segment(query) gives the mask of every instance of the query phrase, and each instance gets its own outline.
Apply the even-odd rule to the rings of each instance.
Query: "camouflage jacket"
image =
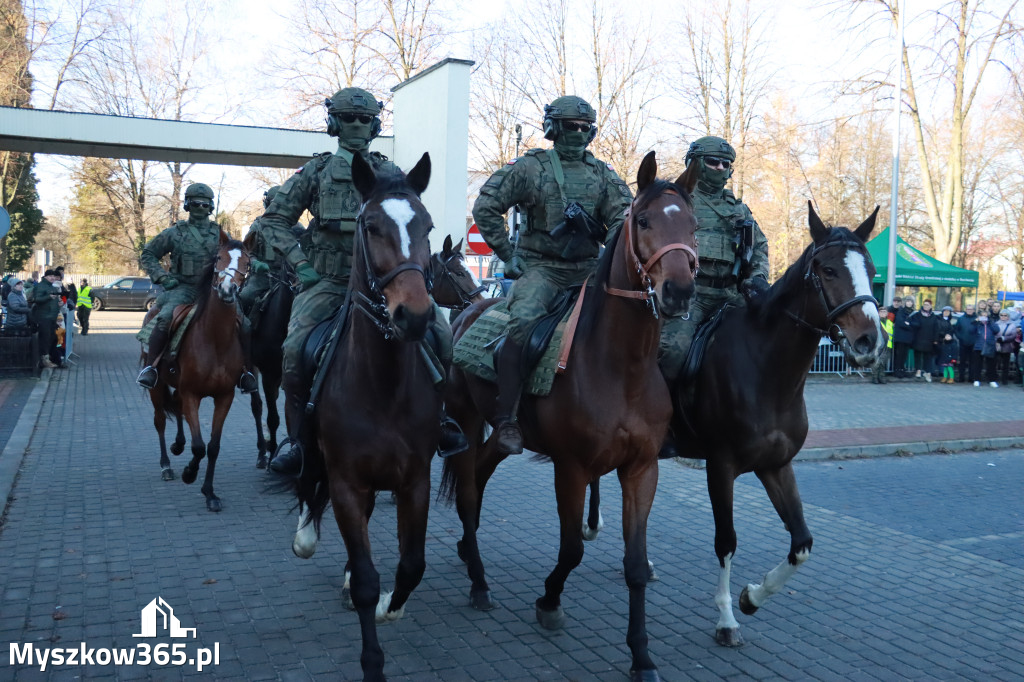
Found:
[[[265,234],[262,217],[258,217],[252,222],[246,235],[246,242],[251,244],[251,256],[265,262],[273,268],[281,256],[270,244]],[[297,223],[290,228],[294,238],[302,244],[307,229],[301,223]]]
[[[753,220],[753,247],[750,265],[743,278],[761,276],[767,280],[769,271],[768,242],[748,207],[736,198],[730,190],[726,189],[715,195],[704,192],[698,187],[693,194],[695,215],[698,221],[697,237],[699,245],[701,275],[714,278],[725,278],[732,274],[736,257],[737,241],[739,230],[737,221]]]
[[[504,262],[513,256],[513,248],[506,229],[504,214],[516,204],[525,212],[525,222],[520,233],[519,252],[523,257],[547,260],[563,260],[562,255],[572,238],[568,233],[552,238],[551,233],[564,219],[563,212],[568,202],[578,201],[593,219],[606,228],[606,243],[622,225],[624,213],[632,201],[631,191],[610,166],[599,161],[588,151],[580,161],[561,161],[553,150],[533,149],[497,170],[483,186],[473,208],[473,217],[484,239]],[[596,258],[599,252],[599,242],[588,239],[568,260],[576,262]],[[565,179],[561,185],[557,180],[556,162],[560,165]]]
[[[267,243],[294,267],[304,262],[310,262],[322,278],[345,279],[349,274],[356,226],[361,200],[351,178],[351,153],[340,149],[336,154],[324,153],[316,156],[284,183],[260,220],[261,232]],[[308,256],[291,230],[305,210],[309,210],[313,217],[308,230]],[[371,152],[366,156],[376,171],[388,173],[398,172],[398,168],[379,153]]]
[[[164,277],[171,275],[181,283],[192,286],[196,285],[205,267],[209,264],[219,245],[220,231],[218,224],[208,220],[196,223],[186,220],[181,220],[166,229],[146,244],[140,257],[140,265],[154,283],[159,283]],[[170,253],[170,268],[165,270],[160,260]]]

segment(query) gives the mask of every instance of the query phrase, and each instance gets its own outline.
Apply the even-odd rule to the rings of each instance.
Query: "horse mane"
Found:
[[[221,246],[218,246],[217,250],[211,257],[201,273],[199,281],[196,286],[196,290],[198,293],[195,311],[195,317],[199,317],[204,312],[209,297],[203,294],[212,288],[216,263],[218,259]],[[246,248],[242,241],[231,238],[222,246],[228,249],[237,248],[244,251]]]
[[[597,317],[596,312],[602,308],[605,295],[604,286],[608,281],[611,273],[611,268],[618,242],[625,230],[625,221],[613,236],[611,242],[607,243],[598,261],[597,267],[589,285],[588,297],[581,311],[578,325],[580,334],[587,333]],[[693,206],[692,196],[682,187],[667,180],[655,179],[637,195],[632,204],[631,213],[638,213],[647,207],[653,200],[669,190],[675,191],[689,208]]]

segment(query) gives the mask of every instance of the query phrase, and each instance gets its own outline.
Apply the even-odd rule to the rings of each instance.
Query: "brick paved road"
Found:
[[[155,437],[143,393],[134,387],[136,347],[130,337],[142,315],[105,312],[93,316],[93,334],[75,341],[81,364],[53,381],[0,534],[0,644],[32,642],[40,646],[134,647],[141,607],[160,594],[186,626],[199,629],[188,647],[220,645],[219,680],[359,679],[357,618],[339,606],[344,554],[339,535],[328,523],[319,554],[309,562],[295,559],[289,549],[294,523],[288,500],[264,493],[265,476],[256,470],[248,406],[239,399],[228,418],[217,483],[226,510],[208,514],[197,485],[160,481]],[[1024,669],[1024,630],[1020,594],[1024,571],[1021,451],[798,464],[809,524],[816,540],[812,558],[782,592],[753,618],[738,614],[748,645],[738,650],[721,649],[711,639],[717,614],[711,595],[718,577],[703,472],[664,461],[649,533],[649,550],[662,579],[648,588],[650,647],[665,679],[864,680],[930,679],[1016,680]],[[454,511],[439,506],[431,511],[425,579],[408,604],[405,619],[380,629],[391,680],[622,680],[628,668],[617,483],[605,478],[605,531],[568,582],[564,603],[570,622],[559,634],[543,631],[534,623],[533,604],[557,551],[557,521],[548,465],[510,457],[488,487],[480,539],[493,590],[503,607],[485,614],[468,609],[468,580],[454,550],[460,532]],[[933,398],[943,404],[963,386],[855,386],[826,383],[812,385],[812,421],[819,428],[850,428],[871,408],[884,414],[865,417],[905,423]],[[747,476],[736,487],[739,551],[734,566],[734,593],[783,559],[789,540],[756,479]],[[208,678],[175,667],[12,669],[5,654],[0,657],[0,680]],[[383,584],[388,585],[396,563],[395,509],[382,502],[370,527]],[[967,419],[984,419],[1020,400],[1020,391],[993,389],[957,408]],[[846,416],[821,416],[838,403],[858,406]],[[898,392],[898,400],[887,404],[866,388]]]

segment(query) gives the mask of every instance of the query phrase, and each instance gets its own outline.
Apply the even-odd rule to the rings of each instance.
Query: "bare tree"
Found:
[[[436,2],[432,0],[380,0],[386,20],[377,28],[376,34],[383,39],[376,53],[391,69],[400,82],[406,80],[433,60],[446,35],[446,29],[442,24]]]

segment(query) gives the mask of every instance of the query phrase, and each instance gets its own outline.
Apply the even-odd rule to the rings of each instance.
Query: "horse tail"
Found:
[[[458,471],[453,462],[456,457],[448,457],[443,460],[442,476],[436,499],[449,507],[455,502],[458,482]]]
[[[330,501],[330,494],[326,469],[324,459],[316,448],[316,437],[313,433],[308,438],[304,438],[303,449],[303,466],[301,474],[295,481],[295,493],[300,507],[307,509],[309,522],[313,524],[318,536],[323,515]]]

